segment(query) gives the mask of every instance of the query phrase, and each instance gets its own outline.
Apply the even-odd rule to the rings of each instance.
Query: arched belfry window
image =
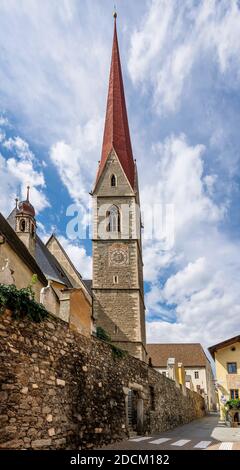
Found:
[[[114,205],[113,206],[112,205],[107,213],[108,221],[108,223],[107,230],[110,232],[120,232],[120,212],[118,207]]]
[[[23,218],[20,222],[20,230],[21,232],[25,232],[26,224],[25,220]]]
[[[35,233],[35,228],[33,224],[31,226],[31,235],[34,239]]]
[[[116,177],[114,174],[111,176],[111,185],[112,187],[116,187],[117,184]]]

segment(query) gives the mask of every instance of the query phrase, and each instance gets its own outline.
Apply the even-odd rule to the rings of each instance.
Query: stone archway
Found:
[[[239,424],[240,422],[240,412],[235,412],[234,416],[233,417],[233,422]]]
[[[144,407],[143,386],[136,384],[129,384],[129,388],[124,387],[125,399],[126,419],[126,423],[129,433],[134,432],[140,434],[142,434],[144,427]]]

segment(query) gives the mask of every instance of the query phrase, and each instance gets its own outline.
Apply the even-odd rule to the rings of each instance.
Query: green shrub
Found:
[[[226,406],[230,409],[234,408],[235,409],[240,409],[240,399],[232,399],[230,401],[229,399],[226,403]]]
[[[121,359],[125,357],[128,353],[126,350],[123,350],[112,344],[111,343],[112,354],[114,359]]]
[[[110,345],[112,350],[112,354],[114,359],[121,359],[127,355],[128,354],[127,351],[123,350],[112,344],[112,341],[110,336],[102,327],[98,326],[96,330],[96,336],[100,339],[109,343]]]
[[[98,326],[96,330],[96,336],[100,339],[107,342],[111,342],[111,338],[110,336],[102,327]]]
[[[6,308],[12,311],[13,318],[19,319],[26,317],[32,320],[32,321],[39,322],[49,314],[43,305],[36,302],[34,298],[34,293],[32,287],[36,282],[37,280],[36,276],[33,276],[31,284],[27,288],[17,289],[15,285],[6,285],[0,284],[0,314],[4,312]]]

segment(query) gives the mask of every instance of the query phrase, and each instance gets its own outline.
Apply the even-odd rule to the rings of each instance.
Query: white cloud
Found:
[[[26,198],[26,189],[29,184],[31,188],[30,193],[30,199],[35,208],[36,212],[39,212],[49,205],[46,195],[43,191],[45,184],[43,174],[34,169],[32,163],[25,161],[19,161],[13,158],[5,159],[0,153],[0,168],[1,190],[2,192],[0,202],[0,211],[7,215],[14,207],[16,195],[20,196],[21,200]]]
[[[89,8],[88,3],[71,0],[63,0],[60,5],[59,0],[25,1],[20,5],[18,0],[3,1],[0,7],[1,20],[0,35],[0,48],[3,52],[4,66],[0,67],[0,95],[1,105],[11,113],[18,122],[18,128],[36,144],[46,145],[50,150],[50,157],[63,183],[74,200],[86,204],[97,169],[97,163],[100,156],[110,59],[113,25],[111,15],[102,15],[103,6],[97,2]],[[6,145],[13,147],[20,143],[10,140]],[[6,120],[3,114],[2,122]]]
[[[9,127],[10,125],[8,118],[2,114],[0,116],[0,126],[5,127]]]
[[[174,205],[174,235],[175,243],[173,249],[165,252],[158,240],[144,240],[144,246],[145,280],[153,282],[163,270],[174,262],[179,264],[183,258],[184,251],[194,250],[191,239],[191,233],[202,234],[203,228],[214,230],[215,224],[222,220],[226,211],[226,204],[216,204],[212,198],[209,189],[210,181],[217,179],[215,175],[204,175],[204,157],[207,149],[202,145],[191,146],[184,135],[168,137],[164,142],[153,145],[151,159],[155,161],[154,170],[150,184],[145,184],[142,189],[141,194],[142,203],[147,207],[153,207],[157,203]]]
[[[238,0],[220,0],[211,0],[180,2],[176,0],[152,0],[151,5],[140,27],[133,32],[131,43],[131,51],[128,66],[131,77],[134,83],[149,87],[149,80],[152,84],[154,105],[158,112],[174,111],[178,105],[187,85],[187,81],[193,70],[194,65],[202,61],[208,61],[210,53],[212,62],[218,64],[220,72],[225,75],[231,69],[231,74],[227,75],[228,87],[235,83],[240,77],[240,51],[239,32],[240,12]],[[195,77],[196,81],[202,80],[198,73]]]
[[[36,212],[39,212],[50,205],[49,204],[45,191],[45,180],[43,172],[39,168],[36,159],[27,142],[18,136],[7,139],[5,139],[5,133],[2,133],[2,141],[0,138],[0,149],[7,150],[7,155],[5,158],[0,152],[0,173],[1,187],[0,210],[2,212],[6,215],[12,210],[15,204],[15,200],[16,196],[25,199],[27,186],[30,185],[31,189],[30,196],[31,201],[35,208]]]
[[[191,297],[195,292],[208,283],[209,279],[205,257],[196,259],[194,263],[189,263],[183,270],[178,272],[174,275],[168,278],[165,285],[164,290],[164,295],[169,303],[180,303],[183,299]]]
[[[91,180],[93,185],[94,176],[97,167],[96,156],[96,152],[99,151],[102,132],[102,120],[93,119],[88,121],[84,127],[77,127],[76,132],[70,143],[66,143],[65,141],[58,141],[50,148],[50,157],[70,195],[77,203],[87,205],[89,200],[90,182]]]
[[[11,138],[8,139],[3,142],[3,147],[4,147],[9,150],[13,151],[17,154],[20,159],[28,160],[32,160],[34,159],[34,155],[32,151],[30,150],[29,145],[25,140],[18,136],[17,137]]]
[[[206,174],[203,167],[207,151],[203,145],[190,146],[184,135],[168,137],[164,142],[153,147],[155,158],[155,170],[151,185],[143,187],[142,199],[152,206],[157,201],[172,203],[175,209],[175,243],[172,249],[162,250],[158,241],[144,240],[144,268],[145,280],[150,281],[150,290],[145,297],[148,310],[148,341],[199,341],[207,346],[236,333],[236,317],[240,311],[240,297],[238,287],[240,280],[239,242],[231,240],[220,231],[219,222],[223,223],[228,204],[214,202],[212,189],[216,183],[216,175]]]
[[[199,259],[189,263],[182,269],[168,279],[163,289],[155,288],[153,306],[158,311],[158,301],[167,302],[176,304],[175,314],[177,319],[177,323],[171,323],[171,310],[169,314],[163,307],[163,313],[159,310],[160,315],[164,321],[154,321],[148,323],[148,333],[150,341],[193,342],[201,342],[205,347],[237,334],[238,328],[236,321],[240,314],[239,283],[240,261],[233,262],[233,255],[237,256],[239,245],[231,247],[229,253],[222,254],[221,245],[216,244],[217,240],[215,240],[215,249],[213,253],[207,251],[209,247],[205,247],[205,252],[209,254],[207,260]],[[227,242],[222,240],[226,247]]]
[[[110,58],[112,28],[111,16],[102,17],[101,23],[98,19],[103,6],[97,3],[90,9],[77,0],[66,0],[60,4],[58,0],[27,1],[21,2],[17,0],[2,0],[0,8],[1,16],[0,39],[0,48],[2,52],[2,63],[5,65],[0,67],[1,99],[1,105],[15,116],[21,118],[19,124],[25,135],[30,135],[37,142],[51,144],[61,139],[71,139],[72,133],[77,125],[84,126],[91,117],[98,118],[99,110],[103,112],[106,94],[106,75]]]

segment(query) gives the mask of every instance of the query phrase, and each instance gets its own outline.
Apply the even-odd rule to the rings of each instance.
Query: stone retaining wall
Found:
[[[141,433],[150,433],[166,430],[204,415],[204,402],[201,396],[188,390],[185,397],[175,383],[140,361],[130,356],[116,358],[109,345],[95,338],[87,338],[69,330],[67,324],[51,316],[42,323],[36,324],[26,319],[19,321],[13,320],[9,312],[0,318],[0,448],[49,449],[65,448],[70,449],[93,448],[128,436],[127,403],[129,389],[135,390],[140,411],[140,422],[138,416],[138,427]]]

